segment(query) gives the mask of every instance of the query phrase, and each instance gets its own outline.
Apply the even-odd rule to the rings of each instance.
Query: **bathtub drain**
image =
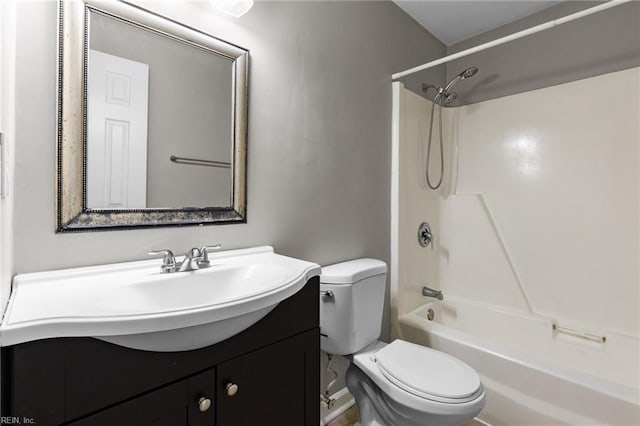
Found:
[[[427,312],[427,318],[430,322],[431,321],[434,319],[434,314],[435,316],[433,309],[429,308]]]

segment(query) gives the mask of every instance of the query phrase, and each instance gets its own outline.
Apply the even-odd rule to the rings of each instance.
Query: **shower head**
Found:
[[[429,89],[433,89],[437,92],[433,100],[434,103],[438,103],[440,99],[440,105],[450,105],[457,97],[457,93],[453,92],[449,92],[449,89],[459,81],[474,76],[478,71],[478,67],[469,67],[457,75],[444,87],[438,87],[432,84],[423,83],[421,87],[423,92],[427,93]]]
[[[455,92],[450,92],[444,96],[444,100],[443,104],[446,105],[448,105],[455,101],[455,100],[457,97],[457,93]]]
[[[463,79],[465,79],[473,76],[478,72],[478,68],[476,67],[470,67],[466,69],[461,73],[458,75]]]
[[[447,106],[456,100],[457,96],[458,96],[456,92],[448,92],[444,93],[438,93],[433,100],[434,104],[436,104],[442,107],[443,106]]]
[[[457,75],[445,86],[444,91],[445,92],[446,92],[454,85],[460,80],[466,79],[471,77],[475,75],[478,71],[478,67],[469,67]]]

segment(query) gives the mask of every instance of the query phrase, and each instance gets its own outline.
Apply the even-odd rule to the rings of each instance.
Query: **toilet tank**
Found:
[[[381,331],[383,309],[387,271],[387,266],[383,261],[372,259],[357,259],[323,267],[320,279],[320,307],[321,347],[324,352],[340,355],[353,354],[379,339]]]

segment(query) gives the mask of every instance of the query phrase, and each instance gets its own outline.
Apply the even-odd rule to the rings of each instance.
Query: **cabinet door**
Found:
[[[177,426],[212,426],[214,422],[214,403],[215,371],[211,370],[205,372],[148,393],[98,413],[71,423],[72,426]],[[207,401],[200,401],[201,397],[207,400],[211,406],[207,407]]]
[[[319,386],[319,330],[312,330],[218,365],[217,393],[218,394],[216,416],[218,426],[243,426],[276,424],[280,426],[317,426],[320,417],[318,400]]]

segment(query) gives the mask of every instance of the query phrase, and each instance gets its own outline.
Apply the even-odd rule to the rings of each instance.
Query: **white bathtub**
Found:
[[[430,302],[400,317],[397,327],[398,337],[452,354],[475,368],[481,376],[487,392],[487,406],[477,417],[493,425],[640,425],[638,338],[606,332],[606,342],[595,342],[553,331],[550,320],[455,298],[450,298],[442,302]],[[436,313],[432,322],[427,319],[427,312],[430,307]]]

